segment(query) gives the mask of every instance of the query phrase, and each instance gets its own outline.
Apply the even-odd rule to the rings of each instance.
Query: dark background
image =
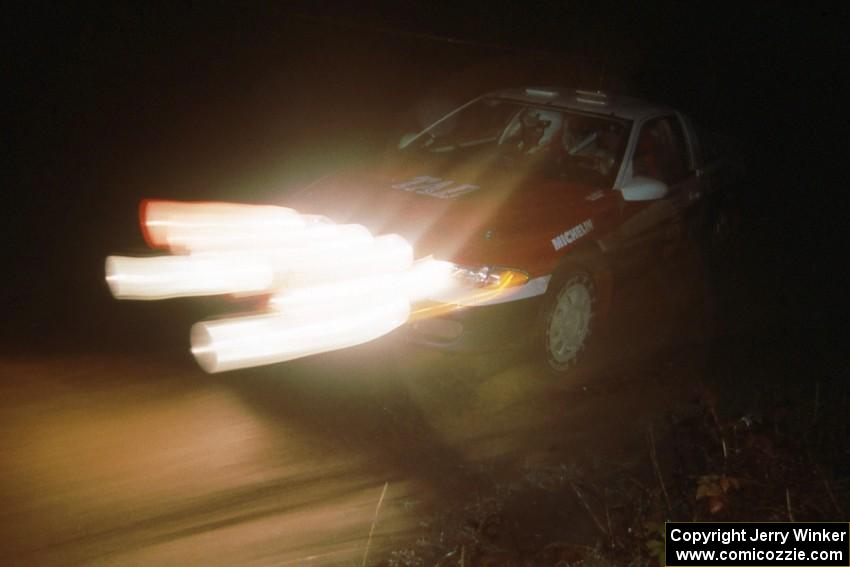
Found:
[[[423,2],[290,4],[273,6],[208,3],[196,7],[171,3],[58,5],[36,2],[18,6],[5,21],[6,129],[6,172],[3,241],[8,247],[6,280],[14,333],[43,338],[74,327],[76,336],[98,340],[100,311],[114,311],[101,280],[104,255],[140,246],[135,209],[141,197],[197,198],[276,202],[291,188],[383,148],[419,121],[488,89],[525,84],[573,84],[628,92],[679,106],[709,128],[736,136],[751,167],[747,192],[750,220],[770,231],[764,254],[780,278],[775,285],[788,287],[816,327],[844,299],[846,203],[847,118],[846,113],[846,4],[807,4],[790,7],[768,4],[663,3],[619,4],[498,2],[464,5]]]

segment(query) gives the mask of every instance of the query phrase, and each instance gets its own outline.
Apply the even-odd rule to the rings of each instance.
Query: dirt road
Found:
[[[392,337],[349,350],[283,365],[213,376],[200,372],[187,353],[91,352],[8,355],[0,363],[0,526],[0,556],[20,565],[125,564],[286,565],[349,565],[361,563],[382,491],[386,484],[369,551],[370,564],[395,549],[437,536],[424,518],[491,497],[495,486],[530,482],[549,467],[604,462],[623,465],[644,456],[647,424],[690,395],[705,369],[704,338],[707,295],[698,273],[675,266],[654,271],[619,290],[618,309],[600,333],[585,365],[566,384],[545,379],[537,366],[513,353],[461,358],[415,349]],[[563,524],[552,527],[579,538],[592,535],[592,526],[576,502],[565,504]]]

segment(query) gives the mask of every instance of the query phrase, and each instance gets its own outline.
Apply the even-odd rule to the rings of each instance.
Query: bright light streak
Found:
[[[304,319],[325,316],[331,317],[336,313],[346,311],[352,305],[365,305],[378,306],[388,297],[401,293],[411,303],[423,300],[432,294],[455,285],[456,281],[453,276],[455,268],[453,264],[428,258],[417,262],[409,269],[400,273],[384,273],[317,285],[289,288],[273,295],[268,302],[268,307],[292,318]]]
[[[302,214],[287,208],[219,203],[187,203],[148,200],[141,206],[141,222],[148,244],[180,254],[147,258],[107,257],[105,278],[114,296],[123,299],[149,299],[224,294],[269,294],[268,312],[241,317],[196,323],[191,332],[192,352],[204,370],[214,372],[274,363],[364,343],[390,332],[411,318],[411,304],[439,298],[442,304],[438,309],[417,309],[414,317],[432,316],[494,296],[517,283],[509,269],[499,271],[498,285],[481,287],[461,276],[457,265],[428,257],[414,263],[413,247],[399,235],[392,234],[375,237],[362,225],[336,225],[324,216]]]
[[[391,274],[382,275],[348,280],[327,284],[290,289],[272,296],[269,301],[269,307],[291,317],[307,313],[311,316],[315,314],[330,315],[347,308],[352,304],[379,304],[386,295],[399,293],[400,278]]]
[[[376,305],[354,305],[330,318],[322,316],[308,323],[292,319],[283,314],[267,314],[197,323],[193,326],[191,334],[192,352],[201,367],[211,373],[280,362],[365,343],[388,333],[406,322],[410,311],[408,299],[401,294],[393,294]]]
[[[223,254],[188,256],[165,256],[144,258],[111,256],[107,258],[105,267],[107,283],[114,297],[121,299],[154,300],[185,296],[198,296],[234,293],[255,293],[267,290],[272,286],[274,274],[270,265],[255,258],[232,254]]]
[[[178,243],[170,247],[175,251],[208,252],[230,251],[295,252],[307,250],[334,249],[347,246],[366,245],[372,242],[373,236],[364,226],[355,224],[337,225],[318,220],[305,220],[305,225],[299,228],[285,227],[278,230],[270,229],[266,232],[247,232],[240,234],[218,229],[188,231],[173,240]]]
[[[334,241],[298,249],[280,250],[276,252],[273,260],[276,273],[283,285],[292,287],[343,280],[370,275],[398,273],[410,267],[413,262],[413,249],[405,239],[397,235],[390,234],[374,238],[371,242],[356,242]]]
[[[140,208],[140,220],[146,240],[151,247],[168,249],[179,252],[205,250],[216,250],[279,245],[287,235],[304,228],[308,221],[292,209],[281,207],[223,203],[191,203],[153,200],[143,202]]]
[[[404,274],[402,284],[412,302],[421,301],[448,291],[457,285],[457,281],[454,277],[456,267],[453,263],[437,260],[429,257],[418,261]]]

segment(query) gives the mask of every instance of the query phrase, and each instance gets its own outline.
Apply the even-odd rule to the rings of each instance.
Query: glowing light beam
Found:
[[[191,332],[191,350],[199,365],[206,371],[212,373],[281,362],[365,343],[388,333],[406,322],[410,309],[408,300],[399,293],[376,305],[358,305],[329,318],[316,318],[308,323],[289,318],[284,314],[266,314],[196,323]]]
[[[237,254],[212,254],[192,256],[165,256],[144,258],[113,256],[107,258],[105,266],[107,284],[114,297],[120,299],[157,300],[178,297],[214,295],[236,293],[258,293],[270,289],[274,279],[273,269],[267,262]]]
[[[428,257],[415,262],[413,248],[402,236],[392,234],[375,237],[362,225],[338,225],[323,216],[302,214],[283,207],[212,203],[186,203],[166,201],[145,201],[140,208],[140,223],[149,246],[168,250],[175,255],[141,258],[111,256],[106,259],[106,280],[113,295],[120,299],[163,299],[182,296],[268,294],[267,311],[240,317],[199,322],[191,330],[191,351],[201,367],[209,373],[274,363],[357,345],[384,335],[411,319],[411,304],[440,298],[439,308],[416,309],[413,318],[436,315],[498,294],[513,285],[527,282],[527,276],[507,270],[476,272]],[[468,275],[482,275],[484,281],[497,283],[481,290],[481,283]]]

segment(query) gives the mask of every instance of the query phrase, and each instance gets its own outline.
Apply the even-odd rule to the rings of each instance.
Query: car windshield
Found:
[[[404,151],[409,153],[442,155],[451,159],[486,159],[486,163],[493,167],[510,168],[514,171],[527,171],[550,178],[568,179],[600,187],[610,187],[619,170],[630,128],[629,122],[609,117],[566,110],[534,106],[497,98],[484,98],[439,121],[420,134]]]

